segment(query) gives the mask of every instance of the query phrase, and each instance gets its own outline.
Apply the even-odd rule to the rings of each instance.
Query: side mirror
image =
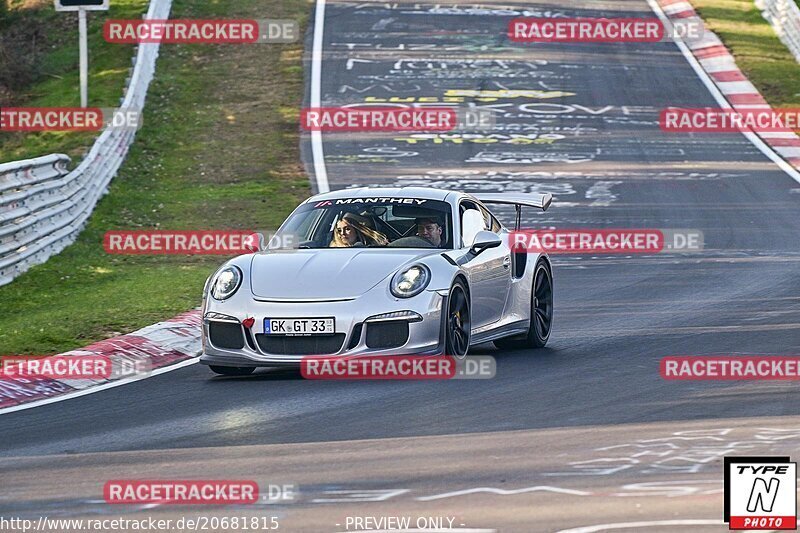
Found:
[[[470,249],[470,254],[477,255],[488,249],[500,246],[502,242],[499,236],[493,232],[482,230],[477,233]]]

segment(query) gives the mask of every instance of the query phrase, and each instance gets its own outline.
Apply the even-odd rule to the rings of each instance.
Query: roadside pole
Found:
[[[80,99],[82,108],[88,107],[88,49],[87,16],[85,8],[80,8],[78,12],[79,16],[79,45],[80,67]]]
[[[88,108],[88,41],[87,18],[87,11],[105,11],[109,9],[109,0],[54,0],[54,7],[57,12],[77,12],[79,24],[79,57],[80,97],[80,104],[82,108]]]

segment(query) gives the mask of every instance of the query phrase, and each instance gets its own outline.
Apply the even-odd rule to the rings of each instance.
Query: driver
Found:
[[[433,246],[438,248],[442,247],[442,237],[443,229],[439,220],[433,217],[416,218],[417,236],[418,236],[430,242]]]

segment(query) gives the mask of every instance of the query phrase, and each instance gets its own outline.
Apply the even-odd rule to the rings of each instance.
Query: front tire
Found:
[[[553,311],[553,286],[552,273],[546,261],[540,259],[535,267],[530,308],[530,324],[527,334],[522,337],[512,337],[500,339],[494,341],[495,346],[500,349],[543,348],[548,342],[552,327]]]
[[[468,294],[465,284],[460,280],[456,280],[451,288],[447,303],[447,314],[445,324],[446,354],[461,358],[466,357],[469,347],[471,332],[471,311]]]
[[[211,370],[215,373],[226,376],[245,376],[249,375],[253,373],[256,367],[235,367],[223,366],[209,365],[210,370]]]

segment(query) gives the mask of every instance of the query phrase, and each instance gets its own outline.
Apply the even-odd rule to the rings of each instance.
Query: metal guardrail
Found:
[[[778,37],[787,47],[799,63],[800,61],[800,9],[794,0],[755,0],[755,4],[758,9],[762,11],[763,16],[770,24],[774,29]]]
[[[66,169],[71,158],[60,153],[16,162],[0,164],[0,285],[7,284],[34,265],[40,264],[72,243],[83,228],[99,198],[107,192],[108,185],[122,164],[135,136],[134,129],[107,126],[78,167],[69,173]],[[133,69],[120,105],[122,109],[143,110],[148,88],[153,76],[159,49],[159,43],[139,44],[133,63]],[[168,19],[172,0],[151,0],[145,19]]]

